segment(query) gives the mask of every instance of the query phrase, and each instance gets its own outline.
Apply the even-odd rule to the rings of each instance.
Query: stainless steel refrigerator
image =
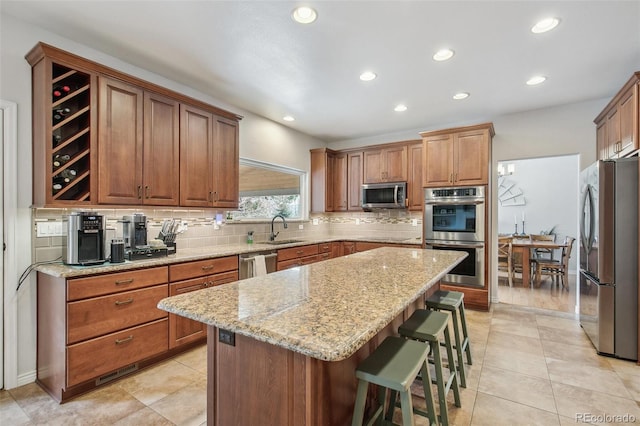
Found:
[[[638,354],[638,157],[626,159],[599,161],[581,172],[580,265],[580,301],[580,323],[599,353],[637,361]]]

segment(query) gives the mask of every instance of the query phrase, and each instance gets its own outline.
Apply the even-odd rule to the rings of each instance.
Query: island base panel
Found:
[[[235,334],[235,347],[219,342],[218,328],[208,325],[208,346],[207,425],[212,426],[258,424],[262,426],[321,426],[350,424],[356,395],[357,383],[354,370],[388,335],[397,335],[397,328],[418,308],[425,308],[422,296],[408,307],[367,343],[347,359],[333,362],[323,361],[239,334]],[[375,406],[376,390],[371,384],[368,395],[367,414],[371,414]],[[437,285],[429,289],[429,294],[437,289]]]

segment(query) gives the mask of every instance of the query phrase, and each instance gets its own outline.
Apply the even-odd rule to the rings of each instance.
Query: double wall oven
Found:
[[[461,285],[477,287],[484,287],[485,235],[485,187],[481,186],[470,187],[425,188],[424,229],[425,248],[440,250],[453,250],[466,252],[468,256],[445,277],[444,281]]]

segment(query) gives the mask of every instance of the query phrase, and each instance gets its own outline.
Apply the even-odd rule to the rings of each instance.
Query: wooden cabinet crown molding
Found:
[[[423,138],[429,136],[434,136],[462,132],[481,130],[485,129],[489,131],[489,135],[493,138],[495,136],[495,132],[492,121],[487,123],[484,123],[475,125],[459,127],[455,128],[451,128],[429,131],[420,132],[420,134]]]
[[[47,44],[39,41],[24,57],[32,67],[40,61],[47,57],[56,62],[63,63],[69,66],[76,67],[80,67],[86,70],[114,78],[122,80],[126,82],[157,93],[200,108],[206,109],[215,114],[234,120],[241,120],[243,116],[233,113],[180,93],[122,72]]]
[[[631,88],[636,84],[640,83],[640,71],[636,71],[631,77],[625,84],[610,101],[594,120],[594,123],[599,123],[604,117],[605,119],[607,115],[612,108],[615,108],[622,98],[627,92]]]

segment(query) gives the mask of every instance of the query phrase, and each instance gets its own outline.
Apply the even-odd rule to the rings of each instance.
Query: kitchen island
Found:
[[[164,299],[157,305],[160,309],[208,324],[208,396],[207,425],[342,425],[350,423],[357,382],[354,373],[355,368],[387,336],[396,332],[398,326],[418,307],[422,307],[424,296],[436,290],[442,277],[467,255],[460,252],[385,247]]]

